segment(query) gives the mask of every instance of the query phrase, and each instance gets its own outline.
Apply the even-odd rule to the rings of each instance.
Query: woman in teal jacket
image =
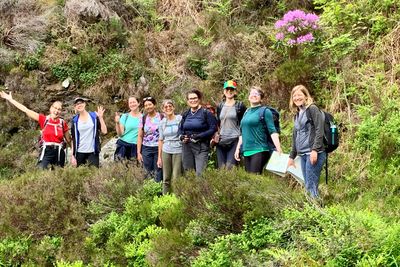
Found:
[[[274,125],[272,112],[268,108],[264,109],[264,117],[266,128],[269,130],[267,134],[264,123],[260,123],[260,109],[263,109],[261,104],[264,94],[260,87],[253,86],[250,90],[249,98],[250,106],[245,113],[241,121],[240,127],[241,129],[241,134],[235,153],[235,159],[239,161],[240,159],[240,150],[241,144],[244,160],[245,170],[251,173],[261,174],[264,166],[268,161],[271,155],[272,150],[268,144],[267,135],[270,134],[272,140],[278,152],[282,152],[280,144],[278,132]]]

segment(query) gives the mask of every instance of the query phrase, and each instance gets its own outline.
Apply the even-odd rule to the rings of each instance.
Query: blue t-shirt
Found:
[[[178,128],[179,124],[182,118],[182,116],[177,114],[173,120],[168,120],[167,118],[163,118],[163,119],[160,124],[159,129],[159,140],[163,140],[163,144],[162,151],[169,154],[177,154],[182,153],[182,144],[180,140],[179,141]]]

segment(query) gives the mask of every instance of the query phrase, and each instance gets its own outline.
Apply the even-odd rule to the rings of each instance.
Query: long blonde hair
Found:
[[[305,96],[306,97],[305,102],[305,107],[309,107],[310,105],[314,103],[313,99],[310,94],[307,88],[303,85],[296,85],[292,90],[290,96],[289,105],[289,109],[294,113],[298,112],[299,108],[294,104],[293,100],[293,96],[296,91],[301,91]]]

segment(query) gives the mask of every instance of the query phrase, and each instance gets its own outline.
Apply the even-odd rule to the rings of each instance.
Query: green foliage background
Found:
[[[67,1],[52,0],[38,1],[25,0],[0,2],[0,85],[12,91],[15,98],[36,111],[46,113],[51,102],[60,98],[64,100],[67,120],[72,113],[71,99],[76,95],[84,95],[107,108],[106,121],[111,125],[113,111],[127,108],[125,102],[128,95],[152,95],[161,100],[167,97],[175,100],[179,111],[185,107],[184,93],[196,86],[203,91],[207,102],[215,105],[222,96],[222,83],[228,79],[235,79],[239,85],[238,99],[246,101],[248,88],[252,85],[260,85],[267,95],[266,102],[280,110],[282,117],[282,144],[287,152],[291,143],[292,116],[288,109],[289,92],[293,86],[302,83],[310,89],[318,105],[334,114],[340,126],[341,146],[329,158],[330,184],[319,183],[323,206],[306,198],[301,187],[289,177],[281,178],[266,173],[261,176],[248,175],[241,168],[230,171],[209,169],[200,179],[189,173],[173,183],[173,194],[159,197],[160,185],[150,181],[144,181],[141,169],[121,164],[109,164],[97,169],[69,167],[52,171],[40,171],[35,168],[35,152],[36,125],[15,109],[4,102],[0,103],[0,266],[400,266],[400,170],[400,92],[399,88],[400,52],[400,4],[395,0],[374,1],[366,0],[264,1],[230,0],[185,1],[130,0],[101,1],[115,16],[100,15],[93,18],[67,16]],[[290,48],[275,42],[274,22],[293,8],[318,13],[322,22],[315,43]],[[24,13],[28,21],[40,21],[39,26],[11,19]],[[72,79],[70,88],[62,88],[59,83],[68,78]],[[31,49],[30,43],[39,44]]]

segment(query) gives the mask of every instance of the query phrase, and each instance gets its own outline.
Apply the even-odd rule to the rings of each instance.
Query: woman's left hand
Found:
[[[313,150],[312,149],[310,156],[310,163],[313,165],[315,165],[317,161],[318,157],[318,155],[317,151]]]
[[[105,110],[103,107],[104,106],[100,106],[97,108],[97,112],[96,112],[98,116],[98,117],[102,118],[104,114]]]
[[[162,159],[160,158],[158,158],[157,162],[157,166],[158,168],[162,168]]]

